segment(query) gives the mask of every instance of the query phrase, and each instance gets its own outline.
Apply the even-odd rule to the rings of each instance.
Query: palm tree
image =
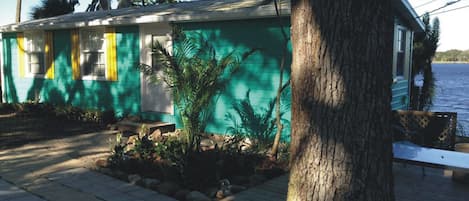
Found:
[[[233,51],[222,57],[218,57],[215,50],[202,36],[196,38],[192,37],[186,37],[182,34],[174,47],[174,56],[169,53],[160,43],[156,42],[154,47],[156,65],[152,66],[141,64],[139,67],[142,72],[150,76],[150,80],[157,82],[163,82],[167,84],[173,93],[174,101],[180,113],[183,122],[185,138],[188,146],[187,152],[198,150],[200,140],[199,136],[205,129],[205,125],[209,107],[216,95],[222,91],[243,60],[247,58],[254,50],[244,53],[240,60]],[[158,74],[159,70],[163,70],[163,76]]]
[[[411,108],[415,110],[429,110],[432,105],[432,100],[434,95],[435,85],[435,79],[432,70],[432,65],[431,67],[432,60],[435,55],[439,40],[439,22],[438,17],[434,19],[432,24],[430,24],[430,18],[428,14],[424,14],[422,18],[425,26],[425,31],[422,33],[417,33],[415,36],[413,54],[413,61],[411,83],[411,88],[412,92],[411,97]],[[423,86],[416,86],[415,81],[415,77],[420,73],[423,77]]]
[[[88,6],[86,10],[86,12],[92,12],[100,10],[110,10],[111,8],[110,4],[111,6],[110,0],[92,0],[90,4]]]
[[[74,12],[74,8],[77,3],[78,5],[78,0],[42,0],[40,5],[32,8],[32,10],[30,14],[33,19],[38,19],[56,16],[70,13]]]
[[[118,8],[122,8],[134,6],[144,6],[160,4],[169,3],[174,3],[178,1],[176,0],[119,0]]]
[[[88,8],[86,8],[86,12],[92,12],[100,10],[111,10],[111,0],[92,0],[90,4],[88,4]],[[120,0],[119,3],[121,2]]]

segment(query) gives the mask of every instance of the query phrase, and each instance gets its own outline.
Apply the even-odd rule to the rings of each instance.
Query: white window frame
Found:
[[[80,72],[82,76],[81,77],[82,80],[101,80],[105,81],[107,77],[108,66],[107,61],[107,42],[105,36],[105,29],[104,27],[100,27],[98,28],[92,28],[80,29],[79,33],[79,37],[80,57]],[[93,52],[88,49],[84,47],[85,42],[84,38],[84,32],[95,31],[102,32],[102,36],[103,44],[101,50],[97,51],[100,53],[103,53],[104,65],[104,75],[100,76],[98,75],[85,75],[85,54],[88,52]]]
[[[409,75],[409,71],[411,67],[410,65],[411,43],[412,38],[411,35],[411,31],[407,28],[403,26],[399,25],[395,25],[394,37],[393,60],[393,73],[394,81],[407,79]],[[398,53],[401,53],[404,52],[404,64],[403,74],[401,75],[397,75],[397,67]],[[403,47],[401,43],[402,39],[400,39],[400,32],[401,30],[405,32],[405,43]]]
[[[408,44],[407,37],[407,32],[408,32],[405,28],[399,27],[397,29],[396,44],[397,42],[396,55],[397,53],[396,62],[396,67],[395,71],[396,77],[405,77],[405,72],[407,64],[406,59],[407,42]],[[402,57],[403,57],[401,63],[402,61],[402,69],[403,67],[401,74],[398,75],[399,66],[397,65],[399,62],[399,54],[403,54]]]
[[[25,77],[44,78],[45,78],[47,69],[46,68],[45,42],[45,32],[43,31],[26,31],[28,32],[24,32],[24,56],[25,72]],[[31,52],[35,53],[39,53],[42,54],[42,62],[38,63],[39,64],[41,69],[42,69],[42,72],[36,73],[31,72],[31,65],[30,58]],[[37,40],[33,40],[36,38],[42,38],[42,43],[38,44],[36,44]],[[35,51],[33,50],[37,47],[36,45],[40,46],[41,51]]]

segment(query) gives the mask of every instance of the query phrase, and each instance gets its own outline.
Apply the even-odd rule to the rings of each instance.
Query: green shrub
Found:
[[[114,145],[112,145],[111,155],[108,159],[109,163],[111,167],[119,167],[123,162],[125,158],[125,149],[127,145],[126,143],[122,142],[122,134],[117,134],[116,137],[116,141]]]
[[[110,110],[103,111],[94,109],[82,109],[74,106],[68,105],[62,106],[54,105],[47,103],[41,103],[34,101],[27,101],[29,102],[17,103],[8,103],[0,104],[0,114],[6,114],[16,112],[22,115],[44,117],[50,117],[68,120],[86,122],[94,123],[107,124],[116,122],[115,115],[114,111]]]

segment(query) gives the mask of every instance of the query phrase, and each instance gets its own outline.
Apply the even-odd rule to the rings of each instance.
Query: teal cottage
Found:
[[[245,98],[246,91],[250,90],[251,102],[260,108],[267,107],[268,102],[275,97],[279,79],[279,68],[282,55],[282,28],[289,34],[290,1],[279,1],[280,20],[277,16],[273,3],[251,0],[206,0],[201,1],[134,8],[128,8],[88,13],[77,13],[43,19],[27,21],[0,27],[1,37],[1,81],[3,101],[11,103],[32,100],[62,105],[69,104],[83,108],[113,110],[120,116],[128,114],[139,115],[149,119],[175,123],[177,112],[170,93],[163,84],[158,85],[150,84],[145,77],[136,67],[141,62],[152,66],[152,45],[155,40],[163,44],[171,51],[173,42],[171,35],[173,25],[180,27],[187,34],[201,33],[215,48],[219,56],[234,50],[245,51],[255,47],[260,49],[245,62],[240,71],[233,77],[229,85],[214,106],[213,115],[207,127],[208,132],[225,133],[229,123],[225,118],[226,114],[232,112],[232,102]],[[409,82],[412,50],[413,32],[423,31],[423,25],[407,0],[394,0],[394,55],[388,66],[393,68],[394,79],[392,109],[404,109],[408,108]],[[291,55],[288,56],[284,80],[288,80]],[[287,111],[285,118],[289,119],[291,114]]]

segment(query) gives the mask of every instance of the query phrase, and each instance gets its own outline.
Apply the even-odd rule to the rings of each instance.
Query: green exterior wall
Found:
[[[49,80],[34,78],[20,78],[17,66],[17,47],[16,34],[3,34],[4,82],[6,98],[6,102],[21,102],[34,99],[36,94],[40,95],[41,101],[59,104],[71,104],[79,107],[105,110],[112,109],[120,116],[128,114],[139,114],[148,119],[177,123],[177,127],[182,127],[180,121],[176,121],[179,112],[175,111],[175,115],[156,113],[140,113],[140,73],[136,67],[139,60],[139,30],[137,26],[116,27],[117,37],[118,82],[106,81],[73,80],[71,65],[71,39],[69,30],[58,30],[54,32],[55,79]],[[207,132],[213,133],[224,134],[232,123],[226,119],[226,115],[230,113],[235,114],[232,106],[234,102],[244,99],[247,91],[250,90],[250,101],[260,111],[267,108],[269,102],[275,98],[280,76],[279,68],[282,57],[282,45],[283,41],[278,19],[258,19],[254,20],[186,23],[178,24],[188,36],[200,34],[207,39],[216,50],[217,55],[225,55],[234,50],[240,55],[244,52],[254,48],[260,49],[243,63],[239,72],[235,74],[225,91],[218,97],[217,102],[213,106],[212,118],[207,125]],[[404,80],[394,83],[393,88],[393,94],[392,109],[406,109],[408,100],[408,81]],[[282,99],[283,118],[289,122],[291,118],[290,109],[290,91],[288,87]],[[289,45],[285,66],[284,82],[288,80],[290,72],[291,56],[291,46]],[[281,22],[288,36],[290,24],[289,19],[285,18]],[[287,123],[282,136],[289,138],[290,127]]]
[[[116,82],[108,81],[78,80],[72,80],[71,55],[71,34],[69,30],[58,30],[53,32],[55,71],[55,78],[51,80],[40,78],[20,78],[18,70],[18,55],[16,34],[3,34],[5,81],[6,102],[23,102],[29,100],[33,100],[39,95],[41,102],[48,102],[61,105],[69,104],[83,108],[106,110],[113,109],[120,116],[126,114],[137,114],[140,110],[140,85],[139,72],[135,65],[139,60],[139,31],[137,26],[128,26],[124,27],[116,27],[118,78]]]
[[[225,55],[234,50],[240,55],[244,52],[257,47],[259,50],[249,57],[242,65],[238,73],[233,76],[229,84],[223,93],[219,96],[217,101],[213,108],[212,119],[207,126],[207,132],[216,133],[226,133],[227,128],[233,124],[225,118],[228,113],[235,114],[232,105],[235,101],[245,99],[247,90],[250,90],[250,102],[260,111],[267,109],[269,102],[275,98],[279,82],[280,69],[280,63],[282,56],[283,41],[278,19],[260,19],[254,20],[190,23],[178,24],[188,36],[201,34],[215,49],[217,55],[221,56]],[[287,81],[290,73],[291,53],[290,44],[285,65],[284,82]],[[290,99],[287,94],[287,98],[283,99],[285,105],[287,106],[283,118],[290,121],[290,111],[288,107],[290,104]],[[283,19],[281,23],[285,27],[284,29],[289,37],[289,19]],[[289,124],[284,130],[284,136],[288,136],[290,129]],[[289,88],[286,93],[289,94]]]
[[[3,73],[4,77],[2,81],[3,83],[4,89],[3,93],[6,95],[3,97],[3,101],[8,102],[18,102],[19,100],[17,91],[17,87],[14,80],[18,80],[18,76],[19,74],[18,69],[12,67],[17,64],[17,52],[13,52],[16,48],[17,43],[16,42],[16,34],[2,34],[2,47]]]
[[[391,106],[393,110],[405,110],[408,108],[409,98],[409,84],[408,80],[399,80],[392,84],[392,99]]]

